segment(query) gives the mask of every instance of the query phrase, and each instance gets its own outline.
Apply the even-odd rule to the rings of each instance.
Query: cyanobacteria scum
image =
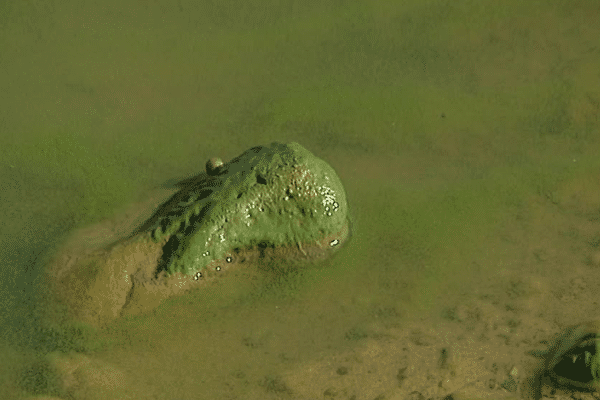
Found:
[[[211,159],[207,164],[207,173],[187,181],[183,188],[162,205],[151,220],[152,239],[158,242],[166,240],[163,256],[167,273],[201,274],[204,269],[216,260],[227,260],[234,249],[243,249],[257,246],[282,247],[296,246],[304,254],[304,248],[334,249],[349,237],[348,207],[345,191],[339,178],[333,168],[297,143],[282,144],[273,142],[270,146],[261,146],[252,148],[225,164],[219,159]]]

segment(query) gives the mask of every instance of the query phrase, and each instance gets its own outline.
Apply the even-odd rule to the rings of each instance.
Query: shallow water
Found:
[[[438,381],[401,380],[404,366],[419,368],[411,355],[443,343],[463,356],[487,346],[501,354],[514,354],[570,324],[594,318],[594,291],[600,259],[600,185],[599,166],[600,65],[598,5],[591,1],[554,1],[542,8],[520,2],[417,1],[400,6],[395,2],[222,2],[215,4],[180,1],[148,4],[137,8],[32,2],[2,6],[2,67],[1,148],[0,349],[0,390],[15,398],[36,394],[58,394],[55,384],[32,366],[52,352],[79,353],[118,370],[125,383],[109,395],[115,398],[195,399],[208,398],[393,398],[412,385],[423,394]],[[229,280],[168,302],[150,315],[118,320],[97,332],[63,325],[58,309],[53,326],[43,325],[44,282],[38,279],[49,257],[74,230],[105,220],[161,185],[201,171],[209,157],[232,158],[254,145],[296,141],[335,167],[346,188],[353,219],[353,237],[346,247],[331,259],[295,274],[262,275],[251,281]],[[71,392],[72,399],[104,396],[88,379],[89,392]],[[481,328],[485,338],[469,342],[464,336]],[[514,363],[508,356],[497,375]],[[422,371],[436,370],[423,361]]]

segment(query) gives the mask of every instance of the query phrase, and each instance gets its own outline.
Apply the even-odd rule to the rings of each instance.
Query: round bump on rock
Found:
[[[208,175],[212,176],[217,175],[224,164],[222,160],[223,159],[221,159],[217,157],[213,157],[208,160],[206,164],[206,171]]]

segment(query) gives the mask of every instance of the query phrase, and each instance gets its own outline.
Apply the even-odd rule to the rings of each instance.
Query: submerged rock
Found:
[[[47,271],[52,293],[70,316],[96,326],[121,315],[145,312],[157,307],[162,300],[198,287],[241,266],[247,267],[265,259],[310,261],[325,257],[337,249],[349,238],[350,232],[346,195],[340,180],[333,168],[296,143],[284,144],[274,143],[269,146],[255,147],[226,163],[216,158],[208,161],[206,172],[178,183],[179,190],[157,208],[153,215],[131,233],[117,240],[105,222],[75,234],[79,236],[86,234],[87,240],[73,240],[57,253]],[[144,208],[136,205],[126,216],[134,219]],[[93,247],[91,238],[102,236],[102,231],[106,236],[101,244]],[[123,224],[117,218],[111,224]]]
[[[551,376],[553,382],[559,386],[589,391],[597,391],[600,387],[600,355],[598,351],[600,347],[600,321],[596,320],[569,326],[561,332],[551,341],[547,349],[532,351],[528,354],[538,357],[539,361],[532,363],[522,383],[522,399],[538,400],[542,398],[543,377]]]

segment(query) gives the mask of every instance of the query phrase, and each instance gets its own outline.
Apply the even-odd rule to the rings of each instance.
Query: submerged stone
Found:
[[[216,158],[209,160],[206,172],[178,183],[179,190],[156,208],[152,216],[126,237],[116,237],[107,245],[98,246],[84,245],[98,239],[89,237],[77,246],[68,243],[59,251],[48,269],[51,290],[70,315],[94,325],[120,316],[153,310],[164,299],[198,287],[243,265],[251,266],[263,260],[310,261],[325,257],[335,251],[349,238],[350,232],[346,194],[339,178],[332,167],[296,143],[284,144],[274,143],[269,146],[255,147],[226,163]],[[105,222],[86,230],[104,236],[113,227]],[[118,216],[112,223],[119,225]],[[75,236],[84,237],[79,231]]]
[[[313,155],[297,143],[284,144],[274,143],[270,146],[255,147],[245,152],[202,179],[189,185],[158,210],[152,238],[158,242],[168,237],[167,246],[169,253],[165,268],[170,273],[179,272],[191,275],[201,272],[213,261],[223,259],[235,249],[252,247],[261,244],[272,246],[288,246],[317,245],[325,247],[335,247],[347,237],[347,203],[344,189],[335,171],[326,163]]]

